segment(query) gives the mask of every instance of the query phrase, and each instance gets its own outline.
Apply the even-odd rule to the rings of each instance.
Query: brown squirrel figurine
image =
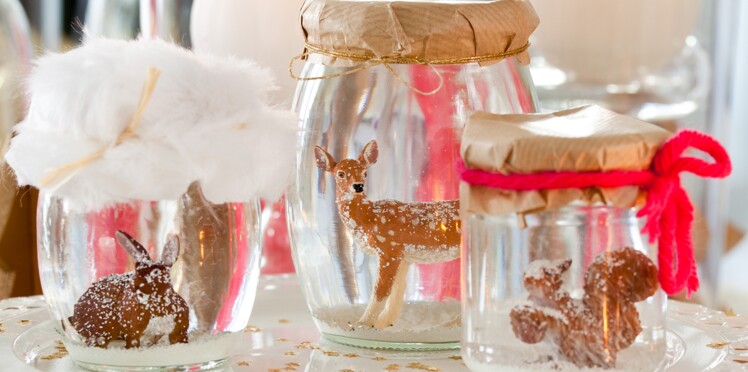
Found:
[[[179,241],[177,236],[172,236],[165,245],[161,261],[155,262],[151,260],[145,248],[128,234],[118,230],[115,235],[118,242],[136,261],[135,271],[122,274],[113,274],[96,281],[80,298],[74,306],[74,314],[69,320],[78,333],[84,338],[87,345],[106,348],[112,340],[124,340],[126,348],[140,347],[142,336],[152,337],[157,340],[168,333],[169,344],[188,342],[187,330],[189,325],[189,309],[185,301],[172,287],[169,270],[178,257],[179,249]]]
[[[618,352],[631,346],[642,329],[635,303],[652,296],[658,288],[658,271],[653,262],[644,254],[632,248],[627,247],[602,253],[595,258],[584,277],[584,294],[582,299],[573,299],[567,291],[561,289],[563,282],[562,275],[571,267],[571,260],[546,261],[540,260],[532,262],[524,274],[524,285],[529,293],[527,302],[516,306],[510,312],[511,325],[515,335],[523,342],[532,344],[547,340],[556,345],[565,358],[579,367],[593,367],[614,368]]]

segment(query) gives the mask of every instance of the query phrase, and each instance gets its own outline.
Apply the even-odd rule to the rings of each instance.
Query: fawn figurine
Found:
[[[407,203],[393,200],[370,201],[366,198],[364,187],[368,168],[376,162],[378,155],[377,141],[371,141],[363,149],[357,159],[346,159],[336,162],[332,156],[319,146],[314,148],[317,166],[324,171],[331,172],[336,182],[336,201],[342,221],[353,238],[357,248],[378,258],[378,278],[370,301],[359,322],[363,325],[382,329],[392,325],[399,316],[403,306],[406,274],[411,263],[425,264],[451,261],[459,257],[461,224],[459,216],[459,201]]]
[[[87,345],[106,348],[112,340],[124,340],[126,348],[141,347],[141,336],[152,337],[157,340],[168,333],[169,344],[188,342],[187,330],[189,325],[189,309],[185,301],[172,287],[169,269],[178,257],[179,243],[177,236],[172,236],[165,245],[161,261],[153,263],[144,247],[124,231],[117,231],[115,235],[118,242],[136,261],[135,271],[122,274],[113,274],[96,281],[80,298],[74,306],[74,314],[69,320],[78,333],[84,338]]]

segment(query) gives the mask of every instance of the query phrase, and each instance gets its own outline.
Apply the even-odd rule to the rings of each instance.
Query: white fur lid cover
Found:
[[[138,200],[174,200],[184,193],[192,182],[199,181],[207,199],[215,203],[248,201],[254,197],[274,199],[280,196],[290,179],[295,156],[297,118],[292,112],[270,107],[267,94],[275,87],[270,72],[250,62],[196,54],[164,41],[154,40],[127,41],[94,39],[82,46],[64,54],[49,54],[39,59],[28,83],[28,92],[31,103],[27,117],[18,125],[5,159],[17,175],[19,184],[36,186],[68,199],[84,209],[94,209],[110,203]],[[132,118],[140,99],[142,88],[151,66],[162,71],[134,137],[115,143]],[[41,181],[53,171],[103,149],[104,155],[46,187]]]

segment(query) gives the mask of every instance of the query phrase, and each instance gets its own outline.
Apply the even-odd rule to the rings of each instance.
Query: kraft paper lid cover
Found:
[[[306,0],[301,9],[301,24],[307,44],[323,50],[376,57],[396,57],[415,58],[425,62],[494,55],[520,49],[527,45],[529,36],[537,27],[539,20],[529,0],[477,0],[457,2],[445,1],[414,1]],[[516,55],[521,64],[529,64],[529,54],[524,51]]]
[[[464,129],[461,147],[461,154],[467,168],[506,174],[527,174],[545,172],[603,172],[615,170],[635,171],[648,169],[658,149],[672,134],[658,126],[592,105],[546,114],[521,114],[499,115],[479,113],[473,115]],[[480,186],[462,184],[461,195],[464,208],[471,212],[493,214],[502,214],[514,212],[531,212],[560,207],[580,199],[589,203],[602,202],[621,207],[633,207],[643,200],[644,192],[635,186],[612,188],[567,189],[538,191],[513,191],[496,189]]]

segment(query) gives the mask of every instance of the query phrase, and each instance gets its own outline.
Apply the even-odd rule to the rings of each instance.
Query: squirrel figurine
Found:
[[[514,334],[523,342],[533,344],[546,340],[556,345],[565,358],[579,367],[591,367],[614,368],[618,352],[631,346],[642,329],[635,303],[646,299],[654,294],[658,288],[658,271],[654,263],[644,254],[630,247],[603,252],[594,259],[584,277],[584,296],[580,299],[573,299],[568,292],[562,289],[563,275],[571,266],[572,260],[539,260],[532,262],[524,274],[523,283],[529,294],[527,301],[514,307],[509,314]]]
[[[75,305],[73,316],[68,319],[78,333],[83,337],[88,346],[105,348],[114,340],[125,340],[125,348],[141,347],[141,336],[152,336],[156,341],[168,333],[169,344],[188,343],[189,309],[185,301],[172,287],[169,270],[179,255],[179,241],[177,235],[171,236],[164,248],[161,261],[153,262],[144,247],[124,231],[117,231],[115,235],[117,242],[136,260],[135,270],[124,274],[113,274],[96,281],[79,299]]]

